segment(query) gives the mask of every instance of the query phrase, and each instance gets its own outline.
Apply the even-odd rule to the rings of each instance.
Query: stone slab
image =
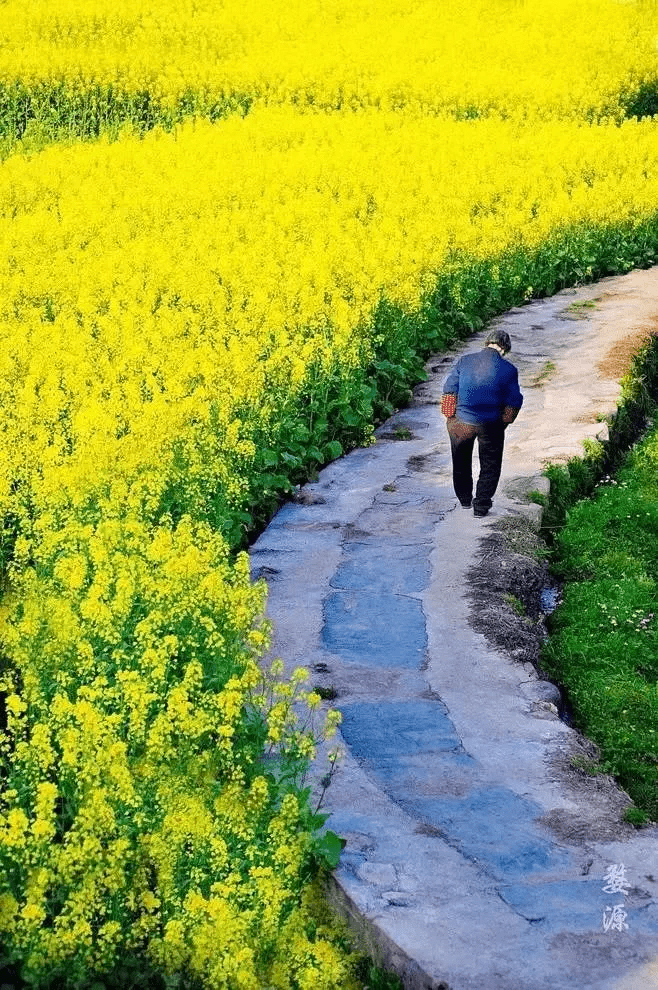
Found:
[[[384,592],[377,595],[362,591],[330,593],[325,602],[325,622],[322,634],[323,645],[344,660],[365,661],[376,666],[418,668],[424,661],[427,645],[421,601],[415,598]]]
[[[425,701],[415,699],[408,701],[391,703],[387,701],[341,705],[343,720],[341,731],[354,756],[358,758],[367,758],[376,753],[378,760],[384,761],[421,753],[452,751],[464,748],[445,707],[440,701]]]
[[[431,545],[407,547],[386,545],[382,546],[356,542],[345,543],[343,559],[330,583],[331,588],[346,590],[368,590],[373,593],[385,592],[401,594],[420,592],[428,585],[431,573],[429,558]]]

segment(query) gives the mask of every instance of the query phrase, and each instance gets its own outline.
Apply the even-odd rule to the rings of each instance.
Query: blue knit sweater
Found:
[[[499,352],[492,347],[486,347],[479,352],[465,355],[457,361],[445,382],[443,388],[444,394],[451,393],[457,395],[457,418],[463,422],[474,424],[492,422],[500,419],[505,405],[519,409],[524,401],[518,385],[518,373],[516,367],[501,356]]]

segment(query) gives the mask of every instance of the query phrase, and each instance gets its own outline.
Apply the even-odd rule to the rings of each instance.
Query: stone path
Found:
[[[414,402],[377,431],[377,444],[355,451],[326,468],[298,502],[285,505],[251,550],[253,572],[269,581],[268,613],[275,623],[275,651],[290,664],[311,667],[314,682],[336,690],[346,754],[325,798],[333,829],[348,840],[336,876],[335,896],[383,961],[401,974],[406,987],[460,990],[656,990],[658,986],[658,827],[635,830],[620,819],[628,797],[608,781],[575,772],[570,759],[582,751],[578,734],[557,717],[555,688],[539,680],[535,669],[496,650],[473,628],[467,571],[483,556],[483,541],[501,519],[525,516],[538,526],[542,508],[525,500],[524,492],[547,489],[544,465],[582,452],[582,439],[607,434],[600,417],[614,413],[619,395],[620,359],[637,344],[637,333],[655,328],[658,315],[658,269],[606,280],[510,311],[496,322],[510,333],[525,403],[518,420],[507,431],[503,474],[492,512],[483,520],[460,507],[452,491],[448,439],[438,402],[450,364],[462,353],[480,347],[486,332],[428,363],[431,379],[416,389]],[[603,891],[609,867],[624,865],[628,885],[621,891]],[[620,904],[628,927],[603,926]],[[405,427],[412,439],[401,440],[398,427]]]

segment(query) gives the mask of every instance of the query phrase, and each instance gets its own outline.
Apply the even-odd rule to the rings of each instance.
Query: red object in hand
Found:
[[[448,418],[455,416],[457,403],[457,396],[451,393],[447,393],[442,396],[440,407],[442,413]]]

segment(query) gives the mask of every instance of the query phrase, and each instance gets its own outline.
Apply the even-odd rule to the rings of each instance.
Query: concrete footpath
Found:
[[[629,798],[609,780],[579,772],[573,758],[589,752],[581,737],[559,717],[560,694],[510,649],[498,649],[477,627],[471,574],[488,554],[492,535],[506,522],[540,524],[542,507],[528,500],[527,492],[549,490],[542,468],[582,452],[582,440],[608,434],[603,418],[616,412],[624,364],[643,336],[658,329],[658,268],[605,280],[509,311],[495,322],[509,332],[525,402],[518,420],[507,429],[503,473],[492,511],[482,520],[460,506],[452,490],[449,442],[438,403],[450,366],[461,354],[481,347],[487,331],[428,363],[429,380],[416,389],[414,402],[377,430],[377,442],[333,463],[278,513],[251,550],[253,574],[267,579],[277,656],[312,670],[312,682],[336,691],[344,754],[324,801],[332,829],[348,840],[336,876],[335,896],[382,961],[399,972],[405,987],[453,990],[658,990],[658,826],[635,829],[621,819]]]

